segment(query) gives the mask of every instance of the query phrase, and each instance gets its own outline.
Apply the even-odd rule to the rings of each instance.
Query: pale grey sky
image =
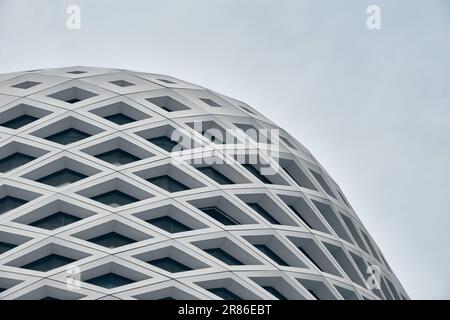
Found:
[[[450,80],[450,6],[446,0],[415,1],[407,0],[288,1],[244,0],[150,0],[143,1],[87,0],[56,1],[52,0],[0,0],[0,73],[32,69],[78,65],[113,67],[166,74],[199,84],[247,102],[298,138],[316,157],[340,185],[412,298],[450,298],[450,204]],[[370,31],[366,28],[366,7],[371,4],[380,5],[382,17],[382,30]],[[69,4],[78,4],[82,11],[81,31],[66,30],[66,9]]]

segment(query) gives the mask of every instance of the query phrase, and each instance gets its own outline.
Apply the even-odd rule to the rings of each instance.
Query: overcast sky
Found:
[[[155,0],[137,1],[89,0],[83,1],[25,0],[0,0],[0,73],[42,68],[82,65],[112,67],[167,74],[202,85],[248,103],[299,139],[315,156],[339,184],[412,298],[450,298],[450,134],[450,2],[443,0],[414,1],[410,0],[283,1],[245,0]],[[381,30],[369,31],[366,27],[366,9],[371,3],[381,7]],[[66,29],[66,8],[71,3],[81,7],[81,29],[75,31]]]

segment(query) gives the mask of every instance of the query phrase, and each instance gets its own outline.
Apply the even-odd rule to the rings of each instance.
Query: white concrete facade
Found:
[[[0,299],[233,299],[409,299],[407,294],[389,267],[382,254],[334,181],[308,151],[298,141],[247,104],[201,87],[169,76],[121,70],[77,66],[57,69],[39,70],[0,75]],[[205,129],[227,130],[251,126],[258,129],[280,129],[279,161],[271,156],[270,145],[249,139],[243,131],[237,131],[232,143],[224,144],[192,129],[194,122],[202,122]],[[263,163],[279,163],[281,167],[273,176],[258,175],[261,165],[245,166],[235,158],[242,152],[256,154]],[[173,152],[166,148],[174,131],[191,135],[195,147]],[[225,164],[192,164],[188,160],[205,156]]]

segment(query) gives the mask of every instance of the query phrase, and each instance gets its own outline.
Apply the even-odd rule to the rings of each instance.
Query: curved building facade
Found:
[[[169,76],[122,70],[85,67],[69,67],[0,75],[0,299],[409,299],[406,293],[338,186],[308,151],[295,139],[246,103]]]

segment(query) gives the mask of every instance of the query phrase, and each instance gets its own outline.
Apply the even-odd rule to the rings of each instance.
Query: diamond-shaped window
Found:
[[[16,247],[17,245],[1,241],[0,242],[0,254],[4,253]]]
[[[75,70],[73,71],[68,71],[67,73],[71,74],[75,74],[75,75],[87,73],[87,71]]]
[[[147,158],[154,155],[143,148],[138,146],[132,142],[126,139],[120,137],[116,137],[102,142],[93,146],[90,146],[82,151],[85,152],[97,158],[114,165],[119,166],[124,165]]]
[[[81,220],[81,218],[62,212],[58,212],[38,220],[30,224],[32,226],[48,230],[54,230],[61,227],[71,224],[80,220]]]
[[[83,273],[81,275],[81,280],[87,283],[104,288],[109,289],[117,288],[123,286],[143,280],[150,278],[146,275],[117,263],[109,262],[109,263],[94,267],[93,269],[83,270]]]
[[[211,166],[207,166],[203,167],[198,167],[196,168],[211,179],[222,185],[230,184],[234,184],[234,182],[226,176]]]
[[[164,176],[153,177],[146,180],[153,184],[169,192],[175,192],[188,190],[191,189],[182,183],[167,175],[162,175]]]
[[[99,172],[99,170],[68,157],[65,156],[44,165],[22,176],[25,178],[55,187],[63,187],[84,179]]]
[[[170,193],[183,191],[201,187],[205,186],[199,182],[190,175],[185,172],[174,165],[168,164],[164,164],[164,165],[147,169],[134,173],[137,175],[146,180],[152,184]]]
[[[141,160],[141,159],[123,150],[118,148],[118,149],[111,150],[100,154],[95,156],[96,157],[102,160],[107,162],[118,166],[130,163]]]
[[[208,291],[221,298],[225,300],[243,300],[242,298],[233,292],[228,289],[223,287],[218,287],[220,288],[211,288],[207,289]]]
[[[139,136],[160,148],[170,153],[173,152],[185,150],[202,146],[190,137],[190,135],[183,134],[184,129],[177,129],[169,125],[164,125],[162,126],[156,127],[139,132],[135,133]]]
[[[200,208],[200,210],[212,218],[216,220],[225,225],[239,225],[240,223],[235,219],[229,215],[224,212],[220,209],[216,207],[206,207],[204,208]]]
[[[152,117],[137,108],[136,108],[131,105],[133,103],[127,103],[123,101],[120,101],[95,109],[89,111],[105,119],[118,125],[124,125],[141,120],[146,119]]]
[[[103,131],[103,130],[89,123],[72,116],[69,116],[38,130],[32,133],[34,135],[47,140],[64,145],[66,145],[83,140],[91,136],[99,133]]]
[[[243,263],[239,260],[220,248],[212,248],[208,249],[203,250],[217,259],[229,265],[243,265]]]
[[[73,128],[70,128],[57,133],[56,133],[45,138],[46,139],[50,141],[64,145],[70,144],[84,139],[90,137],[91,135],[87,133],[77,129]]]
[[[180,222],[168,216],[165,216],[156,218],[150,219],[145,221],[151,224],[170,233],[175,233],[187,231],[193,230],[192,229]]]
[[[170,204],[160,206],[134,214],[138,218],[169,233],[176,233],[189,231],[197,229],[201,229],[207,227],[205,224],[197,220],[193,216],[177,206]]]
[[[191,268],[169,257],[165,257],[163,258],[152,260],[146,262],[148,263],[159,268],[172,273],[176,273],[181,272],[193,270]]]
[[[78,172],[66,168],[61,170],[44,177],[37,180],[38,182],[57,187],[65,186],[83,179],[87,177],[87,176]]]
[[[25,81],[11,86],[11,87],[23,89],[28,89],[40,84],[41,84],[41,82],[29,81]]]
[[[0,124],[1,126],[6,127],[12,129],[17,129],[33,122],[39,119],[36,117],[24,114],[17,117],[8,121],[4,122]]]
[[[109,82],[117,86],[122,87],[127,87],[135,85],[135,84],[129,82],[125,80],[114,80],[116,81],[111,81]]]
[[[153,197],[153,195],[140,189],[136,185],[117,178],[112,179],[80,191],[78,193],[93,200],[112,207],[115,208],[130,204]]]
[[[209,98],[201,98],[199,99],[208,105],[212,107],[223,107],[215,101]]]
[[[129,204],[139,201],[140,200],[121,191],[117,190],[113,190],[93,197],[91,199],[113,207],[118,207]]]
[[[28,202],[26,200],[7,195],[1,198],[0,199],[0,214],[1,214],[19,207],[24,204]]]
[[[35,159],[35,157],[17,152],[0,160],[0,172],[4,173],[14,169],[23,165]]]
[[[108,116],[105,116],[104,118],[110,121],[119,125],[123,125],[134,122],[136,120],[124,114],[120,113],[116,113]]]
[[[109,233],[90,239],[87,241],[109,248],[115,248],[130,244],[136,242],[136,241],[130,238],[115,232],[109,232]]]
[[[111,289],[129,284],[137,282],[126,277],[113,273],[108,273],[97,277],[86,280],[85,281],[85,282],[101,287],[109,289]]]
[[[97,96],[97,94],[80,88],[74,87],[72,87],[49,95],[49,97],[65,102],[70,104],[74,104],[93,97]]]
[[[61,255],[55,254],[51,254],[46,256],[23,266],[21,266],[21,268],[38,271],[45,272],[49,271],[76,261],[76,260]]]
[[[148,139],[148,141],[154,144],[160,148],[163,149],[168,152],[172,152],[178,144],[177,142],[170,139],[169,137],[165,136],[158,136],[160,137],[156,137]]]
[[[169,96],[159,96],[161,97],[156,97],[145,99],[151,103],[156,105],[164,110],[168,112],[174,112],[178,111],[189,110],[190,108],[185,105],[177,100]]]

